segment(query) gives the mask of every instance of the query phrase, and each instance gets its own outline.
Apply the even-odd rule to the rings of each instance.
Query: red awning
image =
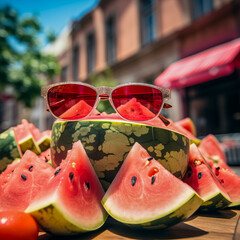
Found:
[[[181,88],[201,83],[231,74],[235,68],[240,68],[240,38],[232,41],[212,48],[204,51],[195,55],[182,59],[177,62],[173,63],[155,80],[155,84],[167,88]]]

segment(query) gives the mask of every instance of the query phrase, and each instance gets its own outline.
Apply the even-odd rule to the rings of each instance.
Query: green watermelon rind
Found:
[[[7,165],[11,163],[16,159],[20,159],[22,155],[21,151],[17,143],[14,132],[13,128],[9,128],[9,129],[0,134],[0,173],[6,169]]]
[[[43,136],[42,138],[38,140],[36,144],[37,144],[41,152],[43,152],[47,150],[50,146],[51,138],[48,136]]]
[[[118,216],[114,215],[111,211],[106,205],[106,203],[108,196],[105,195],[103,199],[102,198],[102,203],[109,215],[118,221],[127,225],[134,228],[153,229],[164,229],[176,224],[185,220],[195,213],[203,202],[202,198],[194,191],[192,189],[191,193],[192,192],[190,196],[183,201],[181,205],[174,209],[170,209],[167,213],[161,214],[158,216],[153,217],[155,218],[145,220],[145,221],[136,222],[132,222],[127,219],[123,220],[123,219],[120,220]]]
[[[202,205],[200,206],[199,211],[215,211],[221,209],[223,209],[227,207],[232,203],[230,199],[230,198],[225,195],[220,191],[210,196],[206,199],[203,199],[204,201]]]
[[[67,217],[68,213],[64,213],[64,209],[58,206],[58,205],[56,202],[49,204],[42,206],[40,202],[38,207],[36,207],[32,206],[31,208],[27,208],[25,212],[31,214],[36,220],[43,230],[52,234],[57,235],[75,235],[77,234],[95,230],[99,228],[104,224],[106,220],[108,215],[106,214],[102,220],[97,223],[94,227],[90,228],[84,228],[77,223],[72,219],[69,217]]]
[[[22,153],[24,153],[28,150],[30,150],[35,153],[40,155],[41,151],[39,147],[36,143],[32,136],[33,135],[29,135],[29,136],[25,138],[18,142],[19,145],[21,149]]]
[[[135,142],[139,142],[149,153],[153,157],[157,160],[167,169],[177,177],[181,179],[185,174],[187,168],[189,156],[189,139],[184,135],[174,131],[134,122],[126,122],[119,120],[103,120],[99,120],[63,121],[57,121],[53,124],[51,142],[51,158],[53,162],[60,160],[65,159],[68,150],[72,149],[72,144],[80,139],[97,174],[102,183],[109,183],[112,181],[131,148]]]

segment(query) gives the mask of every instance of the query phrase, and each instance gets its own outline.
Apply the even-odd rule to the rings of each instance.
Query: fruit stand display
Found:
[[[239,239],[239,234],[240,179],[227,164],[224,152],[215,136],[209,135],[201,140],[197,138],[194,125],[189,117],[178,122],[170,121],[170,126],[165,126],[160,119],[156,119],[140,123],[122,120],[115,114],[96,114],[86,119],[77,121],[56,121],[52,129],[47,132],[40,132],[34,125],[23,120],[21,124],[11,128],[5,132],[0,134],[0,211],[9,210],[18,210],[33,216],[40,228],[38,239],[60,239],[64,236],[73,239],[229,239]],[[1,236],[1,223],[0,225],[0,240]]]

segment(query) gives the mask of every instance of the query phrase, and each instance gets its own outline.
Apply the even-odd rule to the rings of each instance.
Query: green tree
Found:
[[[0,93],[4,91],[9,86],[13,92],[13,96],[27,107],[31,107],[33,102],[36,97],[40,96],[41,87],[44,85],[46,80],[50,80],[60,72],[60,68],[54,56],[42,53],[42,44],[39,40],[39,34],[43,31],[41,26],[37,17],[33,16],[21,17],[16,10],[9,6],[5,6],[0,8]]]

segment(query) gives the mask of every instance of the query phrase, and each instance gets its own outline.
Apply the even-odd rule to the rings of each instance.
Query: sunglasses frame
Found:
[[[41,89],[41,96],[46,100],[48,109],[55,118],[63,120],[66,120],[56,116],[52,111],[49,105],[48,98],[48,93],[50,89],[56,86],[67,85],[80,85],[88,87],[94,90],[97,94],[95,103],[92,109],[88,115],[84,117],[79,119],[84,119],[91,115],[92,111],[96,108],[102,98],[102,100],[108,99],[114,109],[122,119],[130,121],[134,121],[136,120],[130,120],[123,117],[117,110],[112,100],[112,92],[117,89],[126,86],[144,86],[154,88],[161,91],[163,100],[159,111],[153,118],[146,120],[140,121],[135,121],[137,122],[142,122],[146,121],[151,120],[157,117],[160,117],[161,121],[162,120],[167,122],[165,124],[169,125],[169,121],[164,117],[160,114],[161,110],[162,110],[166,100],[170,100],[171,98],[171,90],[153,85],[144,83],[129,83],[118,85],[115,87],[111,87],[105,86],[95,87],[89,84],[80,82],[59,82],[61,83],[57,83],[51,84],[47,86],[43,86]],[[78,119],[73,119],[75,120],[67,120],[69,121],[75,121]],[[171,107],[171,105],[167,104],[167,105]]]

